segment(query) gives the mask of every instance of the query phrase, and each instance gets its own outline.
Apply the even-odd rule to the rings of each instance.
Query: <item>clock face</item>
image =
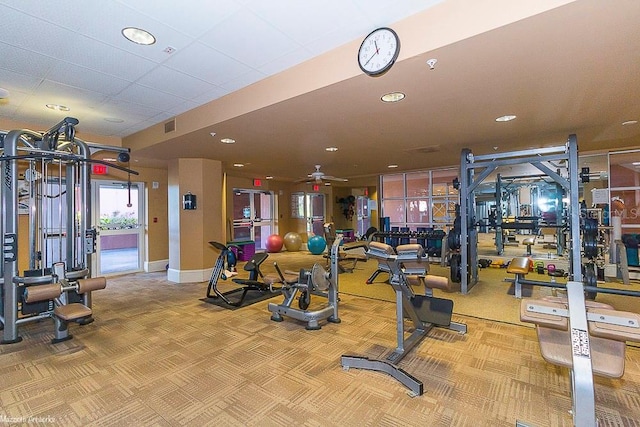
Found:
[[[360,47],[358,54],[358,63],[363,72],[369,75],[374,76],[380,75],[389,70],[396,60],[400,50],[400,42],[397,34],[392,29],[384,27],[385,28],[379,28],[373,31],[365,38]]]

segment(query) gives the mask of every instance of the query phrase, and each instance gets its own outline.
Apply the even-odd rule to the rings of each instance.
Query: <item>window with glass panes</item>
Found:
[[[381,179],[381,193],[382,217],[389,217],[390,227],[407,228],[412,231],[423,228],[446,229],[453,224],[455,213],[455,205],[458,201],[458,192],[453,186],[453,181],[458,175],[457,169],[441,169],[397,174],[383,175]]]

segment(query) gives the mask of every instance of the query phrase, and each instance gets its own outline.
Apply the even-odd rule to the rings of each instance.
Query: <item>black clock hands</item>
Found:
[[[379,53],[379,49],[377,45],[377,41],[374,41],[374,44],[376,48],[376,50],[373,54],[363,65],[364,67]]]

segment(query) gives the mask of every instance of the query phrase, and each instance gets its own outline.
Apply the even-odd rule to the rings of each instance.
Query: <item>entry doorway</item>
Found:
[[[316,235],[324,236],[325,212],[325,195],[318,193],[306,193],[306,208],[307,216],[306,220],[307,224],[307,232],[309,236]]]
[[[125,181],[108,181],[92,180],[92,191],[93,223],[97,229],[96,250],[93,268],[97,275],[121,274],[142,271],[144,248],[144,183],[129,183]]]
[[[237,241],[254,241],[256,250],[266,249],[266,241],[269,236],[274,233],[274,196],[273,192],[245,189],[233,189],[233,221],[232,240]]]
[[[369,198],[366,196],[356,196],[356,206],[357,228],[356,232],[358,236],[363,236],[366,232],[371,226],[371,221],[369,213]]]
[[[292,218],[304,219],[307,235],[310,237],[314,235],[324,236],[325,210],[325,195],[321,193],[311,193],[297,192],[292,194]]]

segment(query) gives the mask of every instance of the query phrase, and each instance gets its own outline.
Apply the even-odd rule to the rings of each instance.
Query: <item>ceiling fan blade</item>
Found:
[[[339,178],[331,176],[324,175],[323,178],[325,180],[331,181],[346,182],[349,180],[344,178]]]

